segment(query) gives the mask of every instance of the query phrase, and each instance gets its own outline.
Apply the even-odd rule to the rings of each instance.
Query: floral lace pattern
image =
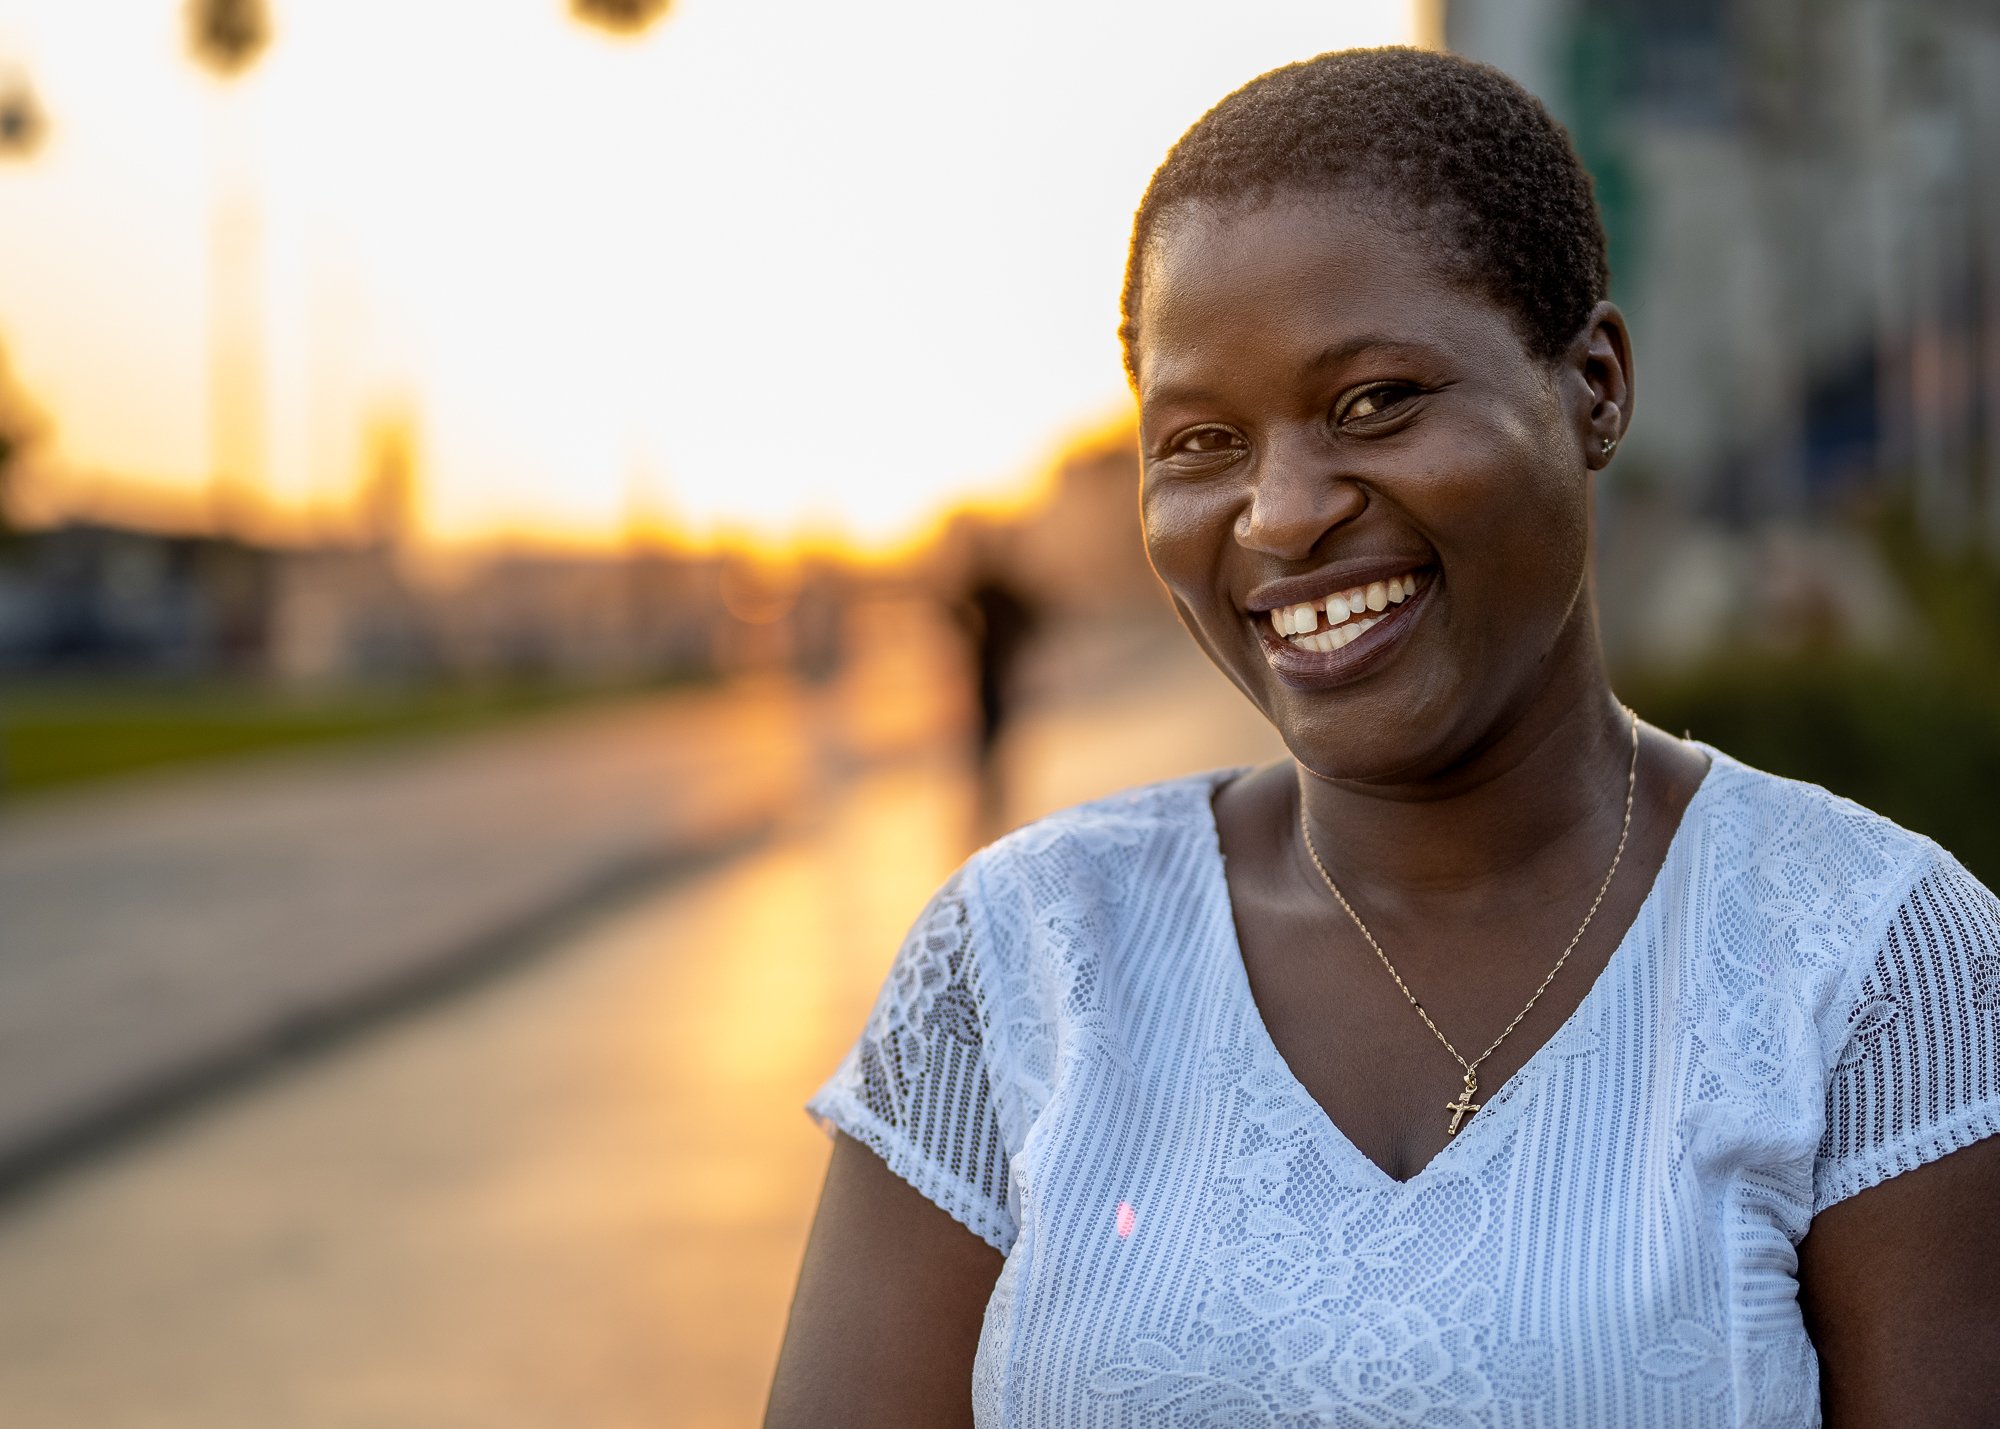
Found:
[[[1141,1338],[1090,1377],[1092,1395],[1145,1407],[1152,1422],[1281,1425],[1477,1425],[1478,1413],[1502,1401],[1544,1395],[1552,1356],[1547,1344],[1500,1342],[1490,1280],[1473,1261],[1491,1211],[1481,1175],[1431,1180],[1419,1193],[1400,1197],[1349,1195],[1326,1207],[1325,1188],[1340,1180],[1315,1143],[1317,1111],[1289,1078],[1237,1047],[1211,1055],[1205,1071],[1214,1091],[1238,1100],[1240,1136],[1221,1171],[1210,1203],[1214,1218],[1201,1255],[1205,1282],[1183,1345]]]
[[[1574,1015],[1428,1168],[1399,1184],[1364,1159],[1289,1074],[1257,1015],[1239,957],[1209,802],[1218,775],[1154,786],[1045,820],[982,852],[939,894],[908,939],[864,1036],[812,1108],[883,1154],[890,1166],[1008,1255],[985,1321],[971,1392],[981,1426],[1175,1426],[1794,1425],[1817,1421],[1816,1363],[1798,1311],[1795,1246],[1817,1208],[2000,1129],[2000,904],[1932,845],[1823,792],[1756,773],[1718,754],[1636,922]]]

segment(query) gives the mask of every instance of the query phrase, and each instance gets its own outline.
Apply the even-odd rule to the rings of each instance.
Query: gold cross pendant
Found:
[[[1445,1104],[1445,1109],[1453,1113],[1447,1129],[1448,1135],[1455,1135],[1466,1117],[1479,1111],[1482,1104],[1473,1102],[1472,1098],[1477,1090],[1477,1073],[1469,1070],[1464,1077],[1464,1088],[1460,1098],[1455,1102]]]

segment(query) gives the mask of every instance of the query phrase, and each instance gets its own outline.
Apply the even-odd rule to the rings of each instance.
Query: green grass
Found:
[[[467,731],[595,700],[638,693],[637,686],[599,687],[540,685],[498,688],[435,686],[390,690],[295,694],[249,683],[194,682],[178,683],[107,679],[10,683],[0,694],[0,793],[9,799],[168,766],[221,761],[262,751]]]

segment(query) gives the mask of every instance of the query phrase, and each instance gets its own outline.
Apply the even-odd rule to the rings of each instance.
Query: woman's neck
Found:
[[[1608,861],[1623,813],[1634,744],[1631,724],[1598,668],[1566,690],[1547,689],[1519,715],[1499,726],[1444,767],[1414,781],[1335,780],[1300,769],[1301,794],[1319,853],[1337,881],[1377,905],[1453,893],[1476,894],[1498,880],[1517,880],[1525,868],[1542,859],[1593,862],[1600,851]],[[1304,877],[1317,881],[1295,831],[1292,839]]]

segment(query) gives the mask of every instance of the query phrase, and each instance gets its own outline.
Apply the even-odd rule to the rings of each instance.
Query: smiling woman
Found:
[[[1344,51],[1268,74],[1221,102],[1180,141],[1154,179],[1135,223],[1122,332],[1141,411],[1144,528],[1154,566],[1192,637],[1283,736],[1292,758],[1258,770],[1207,772],[1051,817],[977,854],[938,894],[907,940],[862,1040],[812,1105],[837,1142],[772,1399],[771,1424],[1197,1425],[1768,1425],[1986,1422],[2000,1373],[1980,1343],[2000,1312],[2000,1067],[2000,904],[1941,849],[1859,808],[1644,725],[1608,686],[1589,587],[1592,485],[1631,421],[1636,379],[1625,319],[1612,303],[1590,182],[1547,112],[1499,72],[1439,54]]]

